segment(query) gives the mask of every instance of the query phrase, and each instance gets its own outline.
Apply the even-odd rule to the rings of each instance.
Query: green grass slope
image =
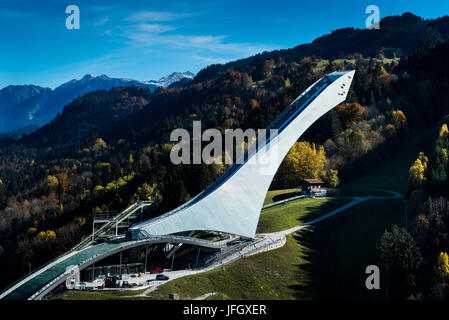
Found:
[[[70,290],[66,290],[57,293],[49,298],[49,300],[119,300],[128,298],[135,299],[137,295],[142,293],[147,289],[141,289],[137,290],[112,291],[90,291]]]
[[[308,198],[306,199],[301,199],[267,208],[262,210],[258,225],[257,232],[260,233],[266,233],[284,230],[312,220],[317,217],[340,207],[349,202],[350,199],[327,198],[325,199],[314,199]]]
[[[216,292],[220,294],[218,298],[241,299],[295,299],[297,296],[297,291],[294,286],[303,286],[308,277],[307,272],[298,270],[298,265],[307,264],[303,256],[303,246],[291,236],[289,236],[286,245],[279,249],[270,252],[266,252],[239,260],[222,268],[193,276],[178,279],[168,283],[156,291],[150,294],[150,298],[157,299],[166,299],[170,293],[174,292],[179,293],[181,299],[189,299],[194,298],[209,292]]]

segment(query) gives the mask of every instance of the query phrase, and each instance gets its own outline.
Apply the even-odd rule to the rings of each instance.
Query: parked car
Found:
[[[127,282],[129,281],[123,281],[121,286],[124,288],[129,288],[132,286]]]
[[[167,280],[170,278],[167,276],[162,274],[158,274],[156,277],[156,280]]]
[[[164,269],[158,268],[160,267],[156,267],[150,270],[151,275],[152,274],[165,272],[164,271]]]
[[[105,280],[105,287],[109,288],[113,288],[117,286],[117,283],[118,277],[114,276],[110,277],[106,277]]]

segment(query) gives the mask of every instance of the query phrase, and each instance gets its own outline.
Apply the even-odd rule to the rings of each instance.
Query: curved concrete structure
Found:
[[[256,142],[248,150],[240,164],[234,164],[216,181],[202,192],[185,204],[159,217],[133,226],[129,229],[133,235],[133,239],[137,239],[147,236],[170,234],[187,231],[206,230],[223,232],[253,238],[255,234],[262,206],[270,184],[278,168],[292,146],[303,133],[318,119],[334,107],[345,100],[354,75],[355,71],[342,71],[329,74],[320,79],[313,84],[293,102],[273,121],[267,129],[276,129],[278,134],[259,135]]]
[[[0,294],[0,299],[13,300],[32,299],[40,299],[50,292],[65,281],[69,277],[75,273],[80,271],[105,258],[117,253],[136,247],[152,244],[167,243],[176,244],[180,243],[198,246],[208,248],[219,249],[227,245],[225,241],[215,242],[197,238],[178,236],[158,236],[136,241],[128,241],[113,243],[103,243],[80,250],[71,252],[48,264],[22,280],[18,282]]]

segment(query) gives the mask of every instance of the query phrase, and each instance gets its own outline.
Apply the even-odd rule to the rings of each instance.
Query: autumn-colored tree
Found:
[[[114,181],[109,182],[106,186],[105,189],[108,192],[114,191],[118,189],[118,186],[116,182]]]
[[[395,126],[398,128],[402,126],[408,125],[407,124],[407,120],[405,115],[402,110],[396,110],[392,112],[395,122]]]
[[[252,109],[256,109],[259,108],[260,104],[256,99],[252,99],[251,98],[250,103]]]
[[[439,256],[438,257],[436,270],[438,276],[440,280],[445,282],[449,280],[449,255],[445,252],[440,252]]]
[[[362,155],[366,153],[367,153],[370,148],[370,147],[369,141],[367,141],[365,134],[361,129],[357,128],[351,133],[350,138],[352,141],[352,145],[357,154]]]
[[[102,213],[102,211],[106,211],[102,209],[104,208],[101,208],[97,206],[97,207],[94,208],[94,214],[95,214],[97,215]]]
[[[274,63],[273,59],[269,59],[271,60],[266,60],[264,61],[262,71],[265,76],[271,75],[272,71],[273,66],[274,68]]]
[[[78,217],[74,219],[74,221],[77,225],[82,226],[86,223],[86,219],[83,217]]]
[[[52,175],[48,175],[45,180],[45,187],[46,189],[51,191],[55,191],[59,183],[58,178]]]
[[[409,186],[411,190],[415,189],[422,188],[423,184],[426,180],[426,176],[425,175],[427,168],[428,159],[427,158],[424,154],[423,152],[420,152],[419,156],[412,165],[409,170]]]
[[[316,147],[315,145],[308,142],[296,142],[284,160],[278,172],[278,183],[285,187],[289,186],[292,187],[297,186],[301,183],[303,179],[310,178],[320,178],[324,173],[324,168],[327,162],[323,146]]]
[[[92,150],[94,151],[98,151],[102,149],[106,149],[107,147],[107,145],[105,141],[101,138],[97,138],[93,146],[92,145]]]
[[[386,117],[388,121],[394,125],[398,133],[398,135],[401,141],[403,141],[408,135],[408,126],[407,119],[403,111],[398,109],[398,110],[391,111],[387,112]]]
[[[118,188],[125,186],[127,183],[127,182],[124,178],[120,177],[117,181],[116,183]]]
[[[373,74],[374,77],[379,77],[379,76],[387,74],[385,67],[380,64],[377,63],[376,65],[370,68],[369,72]]]
[[[94,194],[98,195],[99,194],[103,192],[105,188],[103,186],[99,185],[95,186],[94,190]]]
[[[428,165],[428,161],[429,161],[427,156],[423,153],[425,152],[420,152],[418,156],[418,158],[421,162],[424,168],[424,173],[428,172],[427,171]]]
[[[57,174],[57,176],[58,180],[63,192],[67,192],[68,188],[69,188],[69,184],[70,182],[68,176],[66,172],[64,172]]]
[[[344,156],[348,162],[353,161],[366,154],[372,147],[371,142],[366,136],[364,131],[368,131],[363,127],[355,126],[354,128],[350,128],[346,130],[339,136],[337,140],[337,144],[341,147],[340,151]]]
[[[134,196],[135,197],[139,197],[140,200],[147,200],[155,193],[157,186],[156,184],[150,185],[148,183],[144,183],[139,187],[138,187]]]
[[[335,108],[341,123],[345,128],[349,128],[353,122],[357,122],[368,119],[368,111],[362,106],[356,102],[354,103],[348,103],[340,105]]]
[[[48,231],[42,231],[37,234],[36,239],[38,242],[45,243],[52,242],[56,240],[56,234],[55,232],[51,230],[46,230]]]
[[[31,236],[31,235],[35,235],[37,232],[37,228],[35,227],[29,227],[27,231],[27,234]]]
[[[243,73],[242,77],[242,81],[244,88],[248,89],[249,88],[253,85],[252,77],[247,74],[248,73]]]
[[[107,179],[110,177],[112,168],[111,169],[111,164],[106,162],[101,162],[97,164],[96,167],[98,171],[98,175],[103,178]]]
[[[447,138],[449,134],[449,130],[447,125],[445,122],[441,127],[439,131],[439,138]]]
[[[327,171],[325,176],[323,178],[326,183],[331,187],[334,188],[338,186],[339,185],[338,170],[335,170],[331,169]]]

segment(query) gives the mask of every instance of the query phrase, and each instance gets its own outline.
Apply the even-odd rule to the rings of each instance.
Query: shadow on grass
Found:
[[[348,299],[385,299],[385,282],[384,271],[381,267],[381,290],[368,290],[365,286],[365,281],[368,276],[365,272],[367,265],[376,265],[381,266],[377,253],[376,244],[385,229],[390,229],[393,224],[401,225],[403,214],[401,206],[401,200],[393,199],[389,200],[372,200],[364,202],[337,215],[298,232],[292,237],[304,248],[301,253],[304,263],[298,265],[297,276],[298,284],[291,286],[297,299],[331,299],[335,300]]]
[[[318,217],[342,206],[350,201],[350,199],[326,198],[325,200],[313,199],[301,199],[282,204],[277,205],[263,210],[258,224],[257,231],[258,233],[267,232],[276,232],[290,228],[312,220]]]
[[[301,195],[301,192],[287,192],[289,193],[284,193],[276,195],[272,197],[274,203],[275,202],[280,201],[286,199],[297,196]]]
[[[297,220],[299,224],[311,221],[325,214],[327,214],[334,210],[335,210],[352,201],[351,199],[337,198],[325,198],[325,201],[318,199],[313,200],[316,201],[323,201],[322,205],[316,206],[306,206],[305,209],[308,212],[307,215],[300,217]]]

